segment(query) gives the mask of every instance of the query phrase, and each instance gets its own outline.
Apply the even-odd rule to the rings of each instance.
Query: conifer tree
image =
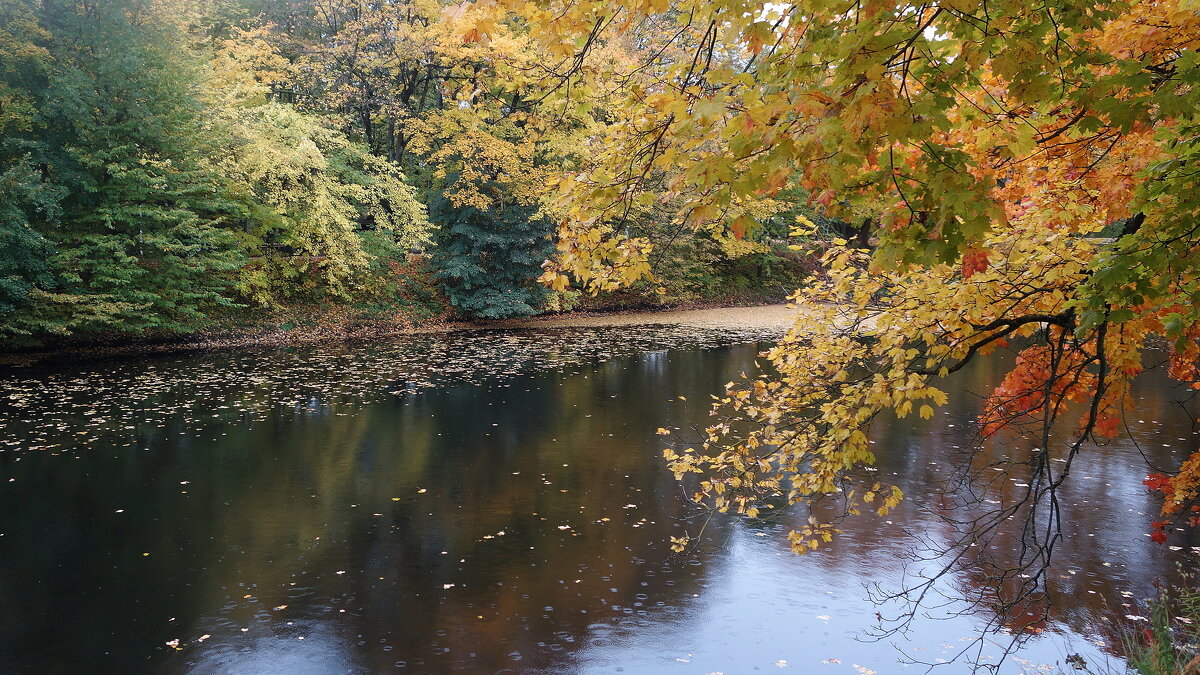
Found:
[[[544,160],[538,155],[539,143],[529,127],[495,109],[465,106],[427,117],[431,165],[437,167],[430,180],[429,218],[438,228],[433,259],[436,277],[454,308],[467,316],[487,319],[526,316],[541,312],[550,292],[537,281],[543,262],[553,254],[552,223],[539,212],[545,173]]]
[[[457,310],[471,317],[492,319],[535,315],[541,311],[549,295],[548,290],[536,281],[544,261],[553,254],[553,245],[547,237],[553,230],[550,221],[536,215],[537,208],[512,201],[499,201],[487,207],[472,205],[455,206],[446,196],[438,195],[431,200],[430,218],[441,226],[437,236],[438,248],[434,256],[435,274],[451,303]]]

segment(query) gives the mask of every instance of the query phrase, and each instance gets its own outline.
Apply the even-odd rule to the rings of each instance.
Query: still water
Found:
[[[657,427],[678,428],[684,437],[705,425],[709,396],[747,371],[772,334],[652,327],[420,336],[393,342],[103,361],[0,370],[0,672],[324,673],[408,672],[845,673],[925,672],[906,659],[934,662],[957,654],[991,616],[919,619],[904,637],[865,640],[880,608],[866,598],[869,584],[897,585],[914,535],[950,536],[919,495],[945,478],[947,450],[970,441],[963,431],[1003,364],[983,363],[963,376],[951,404],[929,422],[880,424],[873,433],[881,477],[918,496],[886,518],[852,519],[834,545],[801,558],[790,553],[783,535],[800,514],[771,522],[713,521],[695,554],[673,555],[668,540],[692,522],[680,488],[664,467]],[[1174,404],[1180,393],[1156,379],[1137,392],[1128,438],[1085,454],[1075,466],[1065,499],[1068,535],[1049,583],[1058,610],[1046,629],[1006,663],[1002,673],[1033,672],[1077,652],[1091,664],[1118,664],[1114,618],[1139,612],[1136,600],[1198,557],[1185,533],[1163,547],[1144,536],[1156,505],[1141,484],[1148,459],[1169,466],[1197,445],[1186,408]],[[978,582],[963,574],[945,581],[962,588]],[[988,644],[984,661],[1002,651]]]

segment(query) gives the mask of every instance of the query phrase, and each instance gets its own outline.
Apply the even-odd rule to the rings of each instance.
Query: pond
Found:
[[[928,422],[879,424],[873,432],[881,476],[916,496],[886,518],[853,518],[831,546],[801,558],[790,553],[784,536],[800,512],[767,523],[718,518],[691,555],[671,554],[668,538],[695,524],[681,488],[665,469],[657,427],[677,428],[684,436],[705,425],[710,396],[755,366],[755,356],[775,336],[764,331],[626,327],[419,336],[365,344],[162,356],[8,369],[0,373],[0,666],[3,672],[329,673],[390,671],[704,673],[761,670],[812,673],[925,672],[908,660],[935,662],[958,654],[991,617],[940,608],[940,618],[919,618],[904,636],[867,640],[880,608],[866,597],[870,584],[899,585],[915,535],[951,536],[918,495],[946,478],[949,449],[967,442],[980,393],[1002,374],[1002,363],[984,362],[964,373],[951,404]],[[1157,505],[1142,485],[1147,460],[1169,466],[1197,445],[1188,410],[1174,403],[1180,394],[1160,378],[1139,388],[1127,438],[1081,455],[1064,495],[1067,534],[1049,582],[1057,613],[1001,672],[1031,672],[1077,653],[1093,664],[1118,664],[1114,617],[1140,612],[1135,601],[1198,558],[1187,533],[1176,533],[1165,547],[1145,536]],[[959,589],[979,582],[966,574],[943,580]],[[981,651],[985,662],[1001,654],[1000,640]]]

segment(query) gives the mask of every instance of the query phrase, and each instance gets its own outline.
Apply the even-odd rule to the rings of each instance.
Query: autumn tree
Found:
[[[470,86],[469,78],[448,75],[448,66],[440,56],[436,30],[443,7],[432,0],[287,0],[265,6],[263,15],[274,27],[275,41],[295,65],[294,76],[280,86],[276,94],[308,111],[330,115],[354,138],[364,143],[372,152],[402,165],[412,159],[406,155],[412,136],[410,121],[428,110],[436,110],[459,89]]]
[[[543,212],[544,187],[554,170],[547,142],[562,132],[543,129],[536,115],[518,108],[519,88],[501,100],[501,92],[515,83],[469,65],[480,91],[468,92],[454,107],[424,116],[415,147],[431,168],[427,179],[431,219],[441,227],[435,235],[436,248],[432,258],[435,276],[456,311],[472,318],[504,318],[540,314],[551,293],[537,281],[543,262],[553,254],[553,225]]]
[[[0,251],[0,332],[32,342],[53,335],[190,331],[245,304],[272,307],[292,301],[355,300],[391,273],[389,265],[428,243],[429,225],[415,189],[398,166],[336,128],[336,122],[283,100],[300,67],[260,14],[270,7],[237,0],[125,0],[109,3],[25,0],[3,4],[0,79]]]
[[[536,2],[510,0],[493,5],[529,23],[568,73],[597,45],[653,24],[670,27],[647,36],[650,60],[686,39],[691,55],[659,64],[661,78],[625,89],[628,112],[605,139],[596,169],[565,177],[563,192],[573,211],[561,230],[559,264],[547,273],[551,283],[623,284],[638,276],[649,243],[630,242],[603,227],[597,216],[636,196],[638,182],[653,171],[676,171],[675,190],[692,194],[681,210],[698,227],[754,226],[750,198],[774,195],[795,179],[824,213],[869,226],[873,255],[840,238],[827,256],[828,278],[795,293],[799,321],[768,357],[770,374],[729,387],[702,447],[666,451],[675,472],[702,476],[696,499],[715,509],[755,516],[780,504],[807,504],[836,495],[846,514],[889,511],[902,496],[895,487],[851,478],[875,460],[865,433],[879,415],[930,417],[947,399],[938,379],[1004,344],[1019,350],[1014,368],[987,401],[979,423],[984,437],[1029,423],[1036,439],[1028,459],[1010,468],[1023,473],[1028,487],[1017,499],[961,524],[964,547],[1014,528],[1023,546],[1013,564],[993,570],[1010,603],[1040,588],[1059,529],[1056,493],[1086,445],[1115,435],[1147,345],[1165,344],[1174,376],[1199,387],[1200,311],[1196,117],[1200,16],[1187,3],[1171,1],[1083,3],[965,2],[948,3]],[[1156,478],[1152,485],[1165,491],[1164,521],[1182,518],[1200,495],[1200,456],[1192,456],[1176,475]],[[834,535],[837,523],[816,519],[789,535],[796,552],[811,550]],[[1051,430],[1073,418],[1073,440],[1055,444]],[[1115,241],[1096,237],[1115,229]]]
[[[229,148],[215,167],[233,184],[232,195],[246,204],[241,246],[256,255],[239,270],[239,291],[263,306],[274,304],[278,299],[327,294],[349,298],[369,261],[363,237],[381,234],[400,255],[429,241],[425,209],[397,166],[373,155],[338,132],[324,126],[321,121],[286,104],[268,103],[237,111],[226,118]]]

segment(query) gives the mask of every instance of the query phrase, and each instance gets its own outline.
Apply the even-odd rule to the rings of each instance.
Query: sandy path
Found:
[[[563,316],[489,322],[479,328],[544,328],[567,327],[599,327],[633,325],[664,324],[720,329],[776,329],[783,332],[794,323],[797,313],[796,309],[784,304],[750,307],[735,307],[619,313],[585,316]]]

